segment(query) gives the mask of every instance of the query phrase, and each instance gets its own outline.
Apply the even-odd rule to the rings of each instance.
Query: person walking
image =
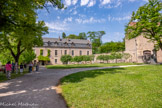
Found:
[[[22,74],[23,73],[23,69],[24,67],[22,63],[20,65],[20,74]]]
[[[29,73],[31,73],[33,64],[31,63],[33,62],[30,62],[29,67]]]
[[[5,66],[6,71],[6,75],[7,79],[11,79],[11,76],[12,66],[10,62],[10,60]]]
[[[39,71],[39,62],[37,62],[36,67],[36,71]]]
[[[15,69],[15,64],[12,60],[12,73],[14,73]]]
[[[16,62],[15,65],[15,69],[17,75],[18,73],[18,63]]]

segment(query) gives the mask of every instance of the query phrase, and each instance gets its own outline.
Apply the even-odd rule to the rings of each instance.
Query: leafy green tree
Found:
[[[20,55],[26,50],[30,50],[35,46],[39,46],[43,45],[42,39],[42,35],[46,34],[48,29],[45,25],[45,23],[41,21],[40,20],[37,24],[35,21],[29,21],[30,22],[26,21],[28,22],[28,27],[17,27],[14,29],[16,30],[10,33],[7,33],[3,32],[0,37],[0,45],[1,45],[0,49],[3,53],[5,50],[9,50],[11,54],[15,60],[15,62],[18,62]],[[29,19],[31,20],[33,18]],[[35,15],[34,17],[36,17]]]
[[[64,31],[62,34],[62,38],[66,38],[66,35]]]
[[[90,40],[92,43],[92,52],[95,53],[99,53],[99,48],[102,44],[102,36],[106,33],[103,31],[96,31],[98,32],[92,31],[90,31],[86,34],[89,36],[87,36]]]
[[[115,42],[111,41],[113,42],[107,42],[103,44],[99,47],[99,52],[102,53],[116,52],[123,51],[125,50],[125,43],[123,42]]]
[[[24,51],[20,57],[20,59],[19,63],[29,63],[35,59],[36,57],[36,53],[35,55],[34,51],[30,50],[30,51],[25,50],[27,51]]]
[[[81,39],[87,40],[87,37],[85,32],[79,33],[79,37],[78,35],[79,39]]]
[[[0,53],[0,62],[3,64],[1,65],[5,65],[8,61],[13,61],[14,59],[8,50],[6,50],[2,53]]]
[[[124,53],[123,56],[123,58],[127,60],[127,59],[131,57],[132,56],[128,53]]]
[[[98,57],[97,55],[97,60],[100,60],[101,63],[101,59],[104,63],[104,55],[99,55]]]
[[[40,46],[43,44],[42,39],[42,35],[48,33],[48,29],[43,21],[37,21],[37,15],[36,10],[38,9],[42,9],[43,7],[47,7],[48,2],[50,2],[52,3],[54,7],[63,8],[63,3],[62,5],[61,0],[16,0],[1,0],[0,3],[0,21],[3,23],[0,23],[0,48],[1,52],[3,52],[8,49],[15,60],[15,62],[18,62],[19,60],[20,55],[26,50],[30,50],[35,46]]]
[[[49,2],[55,7],[60,8],[58,9],[64,8],[64,6],[61,2],[61,0],[0,0],[0,31],[1,32],[9,33],[15,30],[15,28],[20,26],[27,27],[28,25],[28,21],[27,23],[25,19],[30,18],[28,19],[33,18],[30,16],[36,15],[36,10],[44,8],[46,8],[48,12],[48,7]],[[20,22],[24,22],[24,25],[20,24]]]
[[[68,62],[72,60],[72,56],[68,55],[64,55],[60,57],[62,58],[59,60],[61,60],[63,64],[68,64]]]
[[[83,61],[83,56],[74,56],[73,60],[78,63],[82,61]]]
[[[160,48],[162,51],[162,13],[161,15],[162,8],[162,4],[161,0],[149,0],[149,2],[145,4],[146,5],[140,7],[137,11],[132,13],[132,17],[130,21],[126,27],[125,30],[126,34],[126,38],[131,39],[136,37],[142,35],[146,38],[149,39],[154,42],[156,46]]]
[[[109,62],[110,58],[110,56],[108,55],[104,55],[104,60],[108,62],[107,63]]]
[[[111,59],[115,59],[116,64],[117,63],[117,59],[120,59],[124,56],[120,53],[116,52],[112,52],[111,55]]]
[[[74,39],[78,39],[78,36],[74,34],[71,34],[69,35],[65,38]]]

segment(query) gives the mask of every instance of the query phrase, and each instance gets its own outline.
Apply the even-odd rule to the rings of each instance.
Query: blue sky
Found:
[[[77,35],[82,32],[95,31],[105,31],[106,33],[102,38],[103,43],[104,42],[115,41],[121,41],[124,37],[124,30],[125,26],[129,21],[131,17],[132,12],[137,10],[140,6],[144,5],[147,1],[148,0],[62,0],[62,1],[68,9],[62,9],[52,8],[54,7],[49,8],[49,14],[46,9],[40,10],[38,12],[38,20],[43,20],[49,28],[49,33],[42,37],[50,37],[57,38],[62,36],[62,32],[66,32],[66,35],[72,34],[76,34]]]

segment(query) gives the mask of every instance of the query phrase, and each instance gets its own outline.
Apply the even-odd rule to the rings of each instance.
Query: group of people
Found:
[[[15,63],[10,64],[12,63],[9,61],[5,66],[6,77],[9,79],[11,79],[11,71],[13,74],[16,70],[16,73],[17,75],[20,69],[20,74],[22,74],[25,69],[26,71],[27,65],[28,64],[22,64],[22,62],[19,66],[17,62]],[[37,62],[32,63],[34,62],[30,62],[28,65],[29,69],[29,73],[31,73],[33,71],[39,71],[39,62],[35,63]]]

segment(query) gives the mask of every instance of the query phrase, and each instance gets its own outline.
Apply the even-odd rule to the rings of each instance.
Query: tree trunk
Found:
[[[18,64],[19,60],[20,54],[17,54],[14,58],[15,60],[15,64],[17,62]]]

